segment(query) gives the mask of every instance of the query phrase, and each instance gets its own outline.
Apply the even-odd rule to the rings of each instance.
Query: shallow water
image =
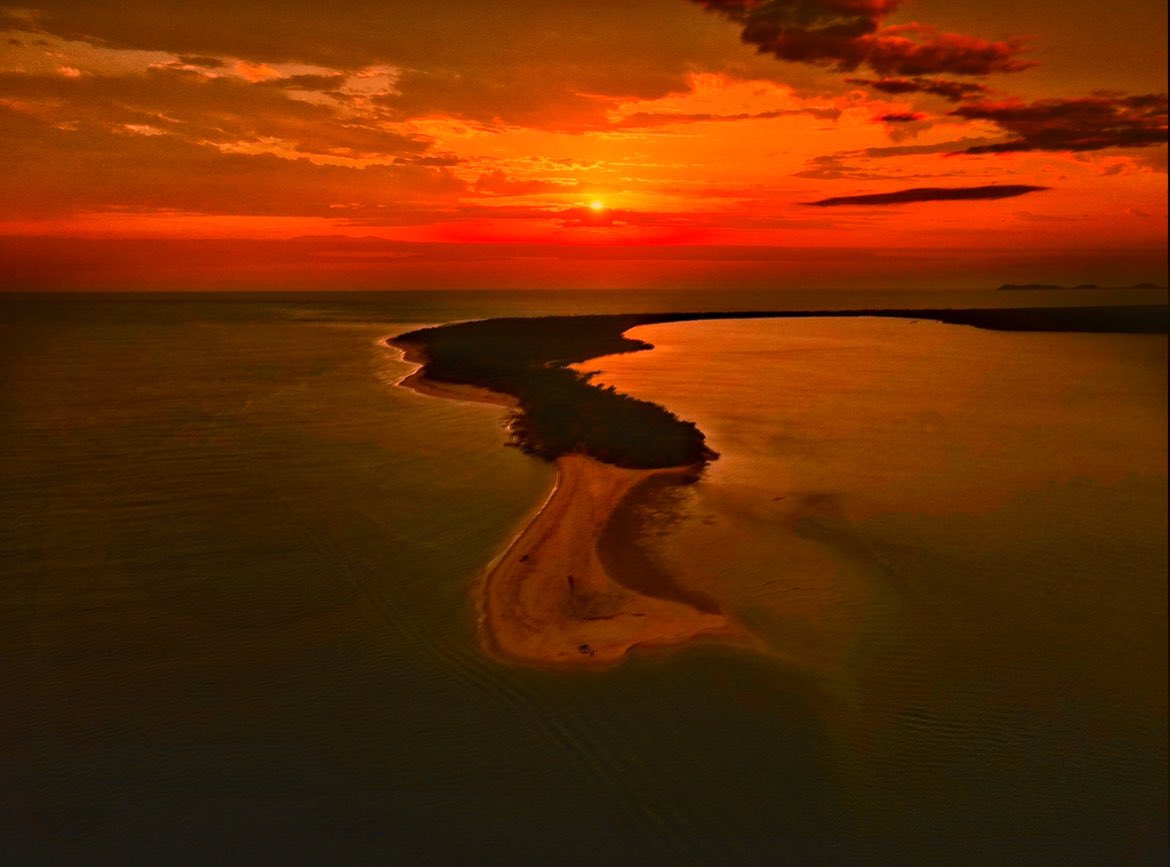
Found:
[[[629,333],[657,346],[648,352],[590,360],[600,382],[663,405],[698,424],[720,456],[694,485],[649,491],[628,509],[650,515],[644,540],[663,568],[740,618],[784,665],[816,678],[835,708],[825,729],[835,753],[832,763],[869,834],[907,857],[966,861],[1124,858],[1164,833],[1166,786],[1166,338],[1143,336],[1001,333],[925,322],[807,320],[749,320],[648,326]]]
[[[1118,507],[1108,522],[1092,508],[1105,487],[1128,509],[1149,492],[1141,478],[1067,480],[1061,515],[1099,564],[1112,551],[1116,575],[1163,575],[1159,588],[1103,595],[1098,568],[1054,585],[1055,564],[1067,562],[1067,532],[982,551],[1004,529],[993,501],[981,531],[962,510],[925,522],[909,498],[893,513],[838,494],[836,505],[804,498],[782,548],[801,551],[819,581],[801,596],[784,573],[764,592],[759,570],[772,568],[771,515],[735,485],[752,480],[750,447],[739,470],[726,427],[708,431],[725,456],[691,492],[728,490],[704,512],[686,502],[660,551],[686,550],[694,515],[736,558],[713,588],[770,643],[769,655],[711,646],[641,656],[614,670],[570,675],[498,665],[477,649],[469,586],[552,484],[549,467],[504,447],[501,409],[422,397],[391,385],[410,369],[378,339],[417,325],[485,315],[760,306],[757,299],[690,295],[417,294],[385,296],[3,299],[0,308],[0,607],[6,772],[0,838],[15,863],[478,863],[737,863],[934,860],[963,851],[978,826],[992,831],[966,861],[1088,860],[1131,839],[1136,855],[1159,854],[1165,831],[1140,827],[1165,799],[1164,693],[1150,693],[1149,631],[1165,612],[1164,558],[1151,553],[1150,533],[1164,533],[1165,498],[1145,500],[1145,524]],[[1025,853],[1009,822],[1062,783],[1068,793],[1030,826],[1038,835]],[[1030,492],[1007,499],[1019,520],[1050,521],[1052,498]],[[905,547],[881,553],[914,592],[870,576],[873,546],[892,538]],[[1015,675],[989,640],[963,649],[980,628],[1014,642]],[[1022,555],[1032,584],[992,580]],[[1056,610],[1041,630],[1027,613],[1000,621],[1022,598],[1027,611]],[[962,794],[941,784],[941,770],[967,769]],[[1082,793],[1092,786],[1111,807],[1087,807]],[[824,294],[789,298],[790,306],[821,306]],[[1031,755],[1068,757],[1059,771]],[[1152,412],[1165,429],[1165,393]],[[845,549],[860,566],[839,567]]]

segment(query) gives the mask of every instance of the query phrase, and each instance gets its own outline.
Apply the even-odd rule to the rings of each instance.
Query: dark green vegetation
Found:
[[[408,332],[393,339],[394,345],[419,351],[426,359],[423,376],[434,381],[480,387],[513,396],[520,403],[511,427],[515,443],[527,452],[548,459],[576,451],[618,466],[645,468],[691,465],[712,459],[716,455],[705,445],[703,433],[691,422],[681,420],[664,408],[590,383],[591,376],[567,369],[567,365],[599,356],[650,349],[650,344],[622,336],[624,332],[639,325],[704,319],[872,316],[922,319],[1008,331],[1048,331],[1166,333],[1168,308],[1162,304],[1123,307],[881,310],[649,314],[493,319],[465,322]]]
[[[420,349],[427,359],[424,375],[431,380],[482,387],[514,396],[520,404],[512,423],[513,440],[526,452],[550,459],[571,452],[583,452],[602,461],[624,467],[662,467],[695,464],[714,456],[704,445],[704,436],[693,423],[683,421],[660,406],[590,384],[590,378],[565,366],[598,356],[652,348],[649,344],[621,336],[623,332],[638,325],[663,320],[661,316],[585,316],[484,320],[410,332],[394,339],[395,345]]]

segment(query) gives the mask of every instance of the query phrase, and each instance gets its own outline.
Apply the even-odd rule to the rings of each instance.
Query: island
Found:
[[[547,501],[475,583],[480,641],[487,651],[504,660],[533,665],[596,667],[617,662],[633,649],[677,644],[704,637],[751,644],[751,636],[725,612],[665,581],[649,582],[641,575],[625,575],[603,556],[601,540],[621,501],[651,479],[674,484],[694,483],[707,463],[718,457],[696,425],[660,406],[592,383],[595,374],[568,367],[599,356],[652,349],[652,345],[625,335],[639,325],[709,319],[822,317],[895,317],[1010,331],[1051,331],[1167,333],[1168,317],[1165,304],[1105,307],[708,312],[509,318],[468,321],[410,331],[387,340],[416,369],[399,383],[426,396],[495,403],[507,408],[509,444],[557,466],[557,481]]]
[[[1004,284],[998,287],[998,291],[1066,291],[1089,290],[1101,290],[1105,288],[1112,292],[1131,291],[1166,291],[1166,287],[1151,283],[1145,282],[1123,287],[1102,287],[1096,284],[1080,284],[1069,287],[1058,284],[1037,283],[1017,284]]]

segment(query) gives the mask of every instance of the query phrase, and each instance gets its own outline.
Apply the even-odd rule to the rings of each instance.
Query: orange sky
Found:
[[[656,287],[979,287],[1005,282],[1124,283],[1166,280],[1166,3],[1162,0],[1046,3],[1035,0],[596,0],[255,2],[208,0],[181,10],[158,0],[127,0],[109,7],[89,0],[0,1],[0,288],[165,288]]]

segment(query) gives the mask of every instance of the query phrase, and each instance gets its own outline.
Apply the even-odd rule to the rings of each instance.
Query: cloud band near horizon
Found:
[[[986,186],[955,188],[913,188],[887,193],[867,194],[833,197],[805,203],[810,206],[821,207],[848,206],[875,206],[905,204],[936,201],[989,200],[1012,198],[1035,192],[1048,190],[1048,187],[1031,185],[984,185]]]

